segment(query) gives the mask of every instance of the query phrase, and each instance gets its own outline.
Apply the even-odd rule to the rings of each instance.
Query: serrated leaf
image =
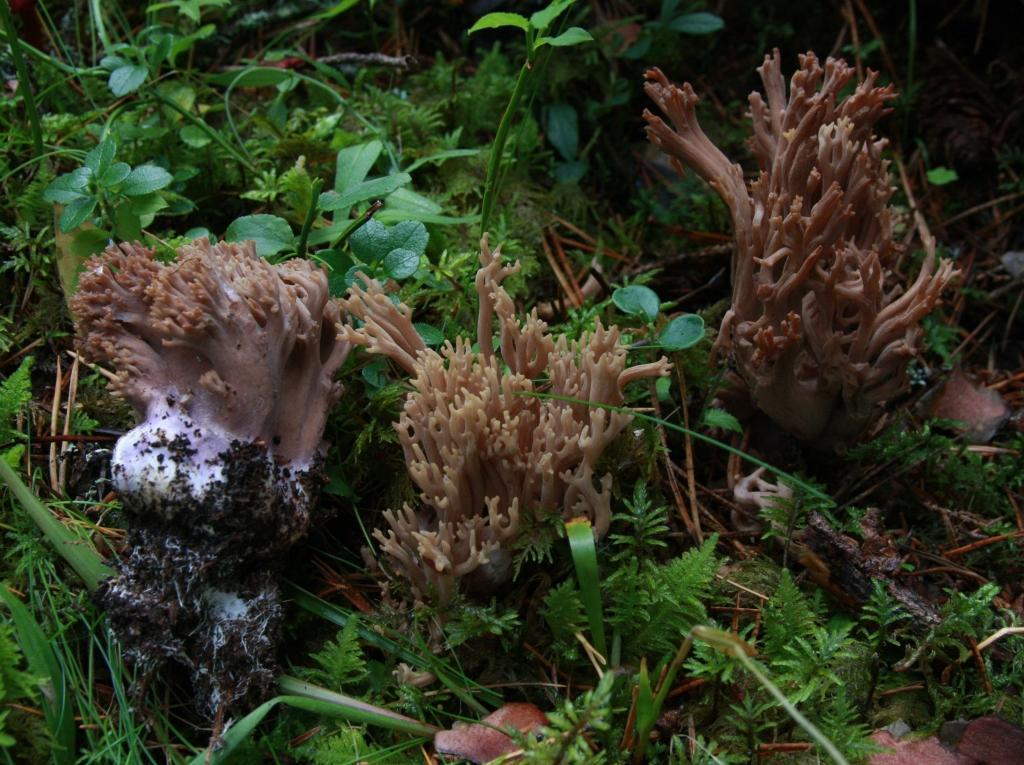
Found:
[[[85,155],[83,166],[91,170],[93,174],[98,175],[102,174],[110,165],[114,158],[116,151],[116,144],[111,138],[107,137]]]
[[[506,27],[515,27],[525,31],[529,30],[530,23],[525,17],[519,14],[506,12],[492,12],[478,19],[468,31],[468,35],[482,30]]]
[[[586,42],[592,41],[593,37],[589,32],[579,27],[571,27],[561,34],[555,37],[541,37],[537,39],[534,45],[534,50],[544,45],[550,45],[554,47],[565,47],[574,46]]]
[[[318,202],[318,208],[323,211],[330,212],[349,209],[356,203],[385,197],[397,189],[411,181],[411,177],[406,173],[396,173],[392,175],[361,182],[343,193],[329,191],[320,195]]]
[[[615,289],[612,296],[613,303],[624,313],[628,315],[640,316],[652,322],[657,316],[660,308],[660,300],[657,294],[648,287],[640,285],[632,285],[627,287]]]
[[[408,249],[402,248],[397,248],[390,251],[383,259],[383,268],[390,278],[397,280],[401,280],[413,275],[419,267],[420,255]]]
[[[705,336],[705,325],[701,316],[694,314],[684,314],[671,320],[662,331],[659,337],[659,344],[664,348],[671,351],[680,351],[694,346]]]
[[[287,221],[277,216],[266,214],[259,214],[240,217],[231,223],[225,233],[225,241],[236,242],[250,240],[254,241],[257,254],[262,257],[268,257],[292,247],[294,237],[290,226]]]
[[[348,239],[353,252],[360,260],[369,263],[381,261],[391,252],[396,249],[407,249],[419,257],[424,253],[429,236],[423,223],[416,221],[403,221],[391,227],[386,226],[375,219],[370,219]]]
[[[709,34],[720,30],[725,26],[722,18],[714,14],[706,12],[695,12],[681,15],[669,22],[668,28],[674,31],[686,34],[697,35]]]
[[[557,17],[563,13],[566,9],[572,5],[575,0],[554,0],[546,7],[533,13],[529,20],[529,25],[541,32],[545,31]]]
[[[127,163],[121,162],[117,162],[106,169],[97,179],[98,184],[104,188],[112,187],[124,181],[130,173],[131,169]]]
[[[88,183],[92,177],[92,172],[89,168],[81,167],[69,173],[59,176],[48,185],[43,194],[43,200],[52,203],[67,204],[86,195]]]
[[[60,215],[60,228],[64,233],[68,233],[82,225],[91,215],[97,204],[97,199],[92,196],[81,196],[69,202]]]
[[[162,167],[147,164],[136,167],[128,174],[121,192],[128,196],[136,196],[150,193],[168,186],[173,180],[172,175]]]
[[[705,409],[701,419],[702,425],[707,428],[719,428],[740,434],[742,434],[743,429],[736,417],[724,409],[714,408]]]
[[[108,80],[108,87],[114,96],[121,97],[138,89],[145,81],[148,75],[148,71],[145,67],[135,64],[127,64],[117,68],[112,71]]]

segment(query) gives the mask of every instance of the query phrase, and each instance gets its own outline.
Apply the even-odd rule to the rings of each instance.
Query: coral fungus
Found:
[[[768,101],[755,91],[750,97],[753,133],[750,144],[760,172],[748,189],[739,166],[730,162],[700,129],[695,112],[697,97],[690,85],[673,86],[659,69],[648,71],[645,90],[675,127],[645,110],[648,137],[678,165],[689,165],[717,191],[732,214],[735,246],[732,263],[732,305],[722,324],[720,342],[729,349],[755,404],[786,430],[805,440],[835,448],[856,437],[872,420],[881,405],[905,387],[908,361],[920,344],[920,320],[931,311],[953,274],[952,265],[929,254],[915,280],[905,289],[893,283],[891,272],[901,247],[893,241],[887,162],[881,158],[885,142],[871,133],[894,95],[892,86],[878,87],[873,72],[842,99],[839,94],[855,75],[845,61],[828,59],[823,68],[812,52],[800,57],[800,69],[792,77],[787,97],[778,50],[759,69]]]
[[[519,323],[512,300],[501,284],[519,265],[502,266],[500,249],[490,250],[484,237],[476,283],[479,300],[477,351],[463,338],[437,352],[426,347],[414,329],[408,307],[393,304],[377,282],[353,286],[345,308],[364,324],[347,330],[347,339],[393,359],[414,377],[396,428],[423,507],[386,512],[389,531],[375,534],[398,572],[408,580],[417,596],[443,605],[452,599],[458,579],[471,591],[490,591],[511,576],[511,543],[518,535],[525,516],[589,517],[599,538],[606,532],[610,521],[610,473],[595,483],[595,472],[602,453],[632,420],[629,414],[575,402],[530,395],[539,392],[605,405],[622,405],[624,387],[633,379],[668,374],[667,360],[629,368],[617,328],[598,326],[578,341],[552,337],[534,311]],[[500,358],[494,351],[492,323],[498,316]]]
[[[213,245],[202,239],[180,249],[175,263],[163,264],[141,244],[114,245],[87,263],[72,303],[80,346],[87,359],[111,363],[117,372],[112,388],[136,407],[141,422],[117,441],[112,462],[113,481],[132,524],[127,553],[118,564],[119,575],[102,584],[98,598],[129,655],[149,671],[170,659],[188,666],[201,701],[209,713],[254,702],[272,688],[276,643],[282,613],[272,563],[308,530],[322,483],[323,432],[328,409],[342,390],[333,377],[350,348],[338,332],[339,306],[330,300],[325,272],[306,261],[293,260],[274,266],[257,256],[252,243]]]

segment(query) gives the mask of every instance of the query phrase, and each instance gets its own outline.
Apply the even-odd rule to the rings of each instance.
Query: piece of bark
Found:
[[[501,729],[513,728],[523,733],[528,733],[546,724],[546,715],[532,703],[509,703],[487,716],[479,724],[456,723],[451,729],[438,732],[433,741],[437,752],[442,755],[464,759],[476,764],[486,763],[516,750],[518,746],[514,739]]]
[[[881,581],[890,595],[916,619],[926,626],[935,626],[941,621],[936,607],[917,593],[893,579],[902,564],[899,552],[880,531],[879,511],[871,508],[861,521],[864,538],[859,540],[835,531],[823,516],[813,512],[800,540],[805,546],[801,559],[814,581],[849,606],[859,607],[868,601],[873,591],[872,579]]]

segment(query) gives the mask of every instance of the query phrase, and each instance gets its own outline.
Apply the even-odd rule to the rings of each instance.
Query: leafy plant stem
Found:
[[[296,249],[298,258],[305,258],[309,233],[317,213],[317,201],[323,186],[323,182],[322,178],[317,178],[312,182],[310,204],[305,217],[300,233],[298,244]]]
[[[23,96],[33,140],[34,153],[37,157],[43,153],[43,138],[40,119],[28,70],[21,52],[21,43],[16,30],[9,4],[6,0],[0,4],[0,14],[2,18],[5,35],[10,46],[12,56],[18,76],[18,87]]]
[[[485,184],[485,189],[481,213],[481,231],[486,233],[497,192],[500,185],[499,178],[501,172],[505,146],[511,124],[533,69],[533,62],[528,58],[519,72],[513,91],[498,127],[495,137],[491,156],[489,160]]]

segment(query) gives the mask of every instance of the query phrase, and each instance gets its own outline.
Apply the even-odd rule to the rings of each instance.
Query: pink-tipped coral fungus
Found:
[[[282,610],[273,565],[308,530],[322,483],[323,434],[327,412],[342,390],[333,377],[350,348],[338,331],[339,306],[330,300],[325,272],[304,259],[272,265],[257,256],[252,243],[213,245],[202,239],[180,249],[175,263],[159,263],[153,251],[135,243],[113,246],[87,262],[72,304],[81,351],[90,360],[111,364],[117,373],[112,388],[136,408],[141,422],[118,441],[112,459],[113,482],[131,522],[127,552],[118,564],[118,575],[103,584],[97,596],[126,652],[149,672],[171,659],[188,667],[201,704],[209,714],[253,703],[271,690]]]
[[[823,68],[812,52],[802,56],[787,93],[777,50],[759,69],[768,101],[756,92],[749,97],[754,130],[750,145],[760,171],[748,188],[739,165],[730,162],[702,131],[694,112],[698,99],[690,85],[673,86],[659,69],[648,71],[645,90],[673,125],[646,111],[648,138],[671,158],[681,172],[686,164],[708,182],[727,205],[733,221],[732,304],[722,324],[719,344],[728,349],[755,404],[778,424],[801,439],[830,447],[840,446],[860,434],[886,402],[905,388],[908,362],[921,343],[921,319],[932,310],[953,274],[952,264],[929,253],[914,281],[904,289],[890,275],[901,248],[893,239],[888,163],[881,158],[886,141],[873,136],[873,127],[895,95],[892,86],[878,87],[873,72],[843,98],[840,93],[856,74],[843,60],[828,59]]]

